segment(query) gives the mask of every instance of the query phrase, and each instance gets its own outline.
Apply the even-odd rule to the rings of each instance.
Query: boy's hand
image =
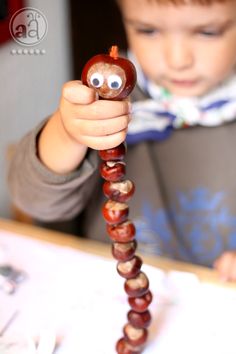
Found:
[[[38,141],[38,156],[42,163],[54,172],[61,174],[69,173],[79,167],[85,156],[88,147],[98,150],[108,149],[117,146],[125,140],[128,124],[130,120],[130,105],[128,101],[118,101],[98,100],[95,90],[83,85],[80,81],[72,81],[65,84],[63,87],[59,108],[51,117],[40,133]]]
[[[236,251],[227,251],[222,254],[219,258],[217,258],[213,265],[216,270],[217,270],[222,281],[236,281]]]
[[[120,101],[98,100],[96,92],[92,89],[85,86],[79,81],[72,81],[65,84],[63,87],[59,110],[64,128],[67,133],[72,139],[78,143],[97,150],[101,150],[115,147],[125,140],[129,121],[130,121],[130,105],[128,101]]]

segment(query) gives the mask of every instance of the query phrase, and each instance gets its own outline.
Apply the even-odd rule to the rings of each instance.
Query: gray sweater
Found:
[[[211,266],[213,262],[225,249],[236,249],[236,163],[234,152],[236,148],[236,121],[219,126],[208,128],[199,126],[186,129],[175,130],[169,138],[163,141],[148,141],[128,146],[126,158],[127,168],[126,176],[135,182],[136,191],[130,202],[130,219],[135,223],[140,251],[171,257],[185,261]],[[100,210],[105,200],[102,191],[102,180],[98,174],[99,159],[96,151],[90,150],[80,168],[71,174],[57,175],[46,168],[37,158],[37,136],[45,122],[44,121],[20,141],[9,168],[9,186],[12,198],[15,204],[24,211],[34,217],[36,221],[48,227],[55,228],[82,236],[107,242],[109,240],[105,230],[105,224]],[[145,99],[144,95],[137,87],[133,95],[133,99]]]

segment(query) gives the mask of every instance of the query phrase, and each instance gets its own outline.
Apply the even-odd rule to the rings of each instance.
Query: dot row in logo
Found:
[[[12,49],[11,52],[12,55],[23,55],[21,54],[25,55],[29,54],[30,55],[43,55],[47,52],[46,51],[45,49],[19,49],[15,50],[17,49]]]

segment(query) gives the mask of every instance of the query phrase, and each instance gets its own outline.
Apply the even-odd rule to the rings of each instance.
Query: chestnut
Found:
[[[103,192],[106,197],[119,202],[126,202],[131,198],[134,193],[135,189],[134,184],[132,181],[128,180],[123,180],[125,181],[113,182],[105,181],[103,185]]]
[[[139,257],[135,255],[134,257],[127,261],[123,262],[121,261],[117,263],[117,271],[119,274],[121,276],[127,279],[129,279],[135,277],[140,271],[142,264],[142,259]]]
[[[127,341],[130,344],[135,347],[142,345],[144,345],[147,340],[148,334],[148,332],[146,328],[136,328],[129,323],[127,323],[124,327],[123,329],[124,337]]]
[[[117,341],[116,348],[116,352],[119,354],[141,354],[143,348],[140,346],[132,346],[125,338],[121,338]]]
[[[136,70],[132,62],[125,58],[119,57],[118,52],[118,46],[112,46],[109,54],[100,54],[93,57],[88,61],[83,69],[82,74],[82,83],[96,90],[100,97],[105,99],[116,100],[120,100],[126,98],[130,94],[134,87],[136,82]]]
[[[103,161],[100,166],[100,173],[102,177],[103,178],[108,181],[115,182],[120,181],[124,178],[126,171],[126,166],[125,162],[121,161],[115,162],[117,161]]]
[[[104,150],[99,150],[98,153],[101,159],[105,161],[119,161],[124,159],[126,152],[126,147],[125,143],[121,143],[121,144],[113,148],[108,149]]]
[[[149,285],[149,281],[145,273],[144,272],[140,272],[136,277],[129,279],[126,280],[124,286],[124,288],[127,294],[131,297],[136,297],[143,296],[148,290]]]
[[[126,261],[130,259],[134,256],[137,246],[137,242],[138,241],[134,240],[133,241],[125,243],[114,242],[112,245],[112,254],[115,259],[119,261]]]
[[[150,310],[147,310],[141,313],[140,312],[136,312],[132,310],[130,310],[127,315],[129,321],[134,327],[139,328],[146,328],[150,325],[151,321],[151,315],[149,311]]]
[[[117,225],[113,225],[107,224],[106,228],[109,235],[112,240],[115,241],[123,243],[125,243],[133,240],[135,236],[135,232],[136,232],[134,224],[129,220],[126,221]]]
[[[127,204],[123,203],[116,202],[111,200],[108,200],[104,205],[102,210],[104,219],[105,219],[107,223],[116,224],[121,223],[127,220],[129,212],[129,208]]]
[[[129,297],[128,300],[130,306],[134,311],[138,312],[142,312],[146,311],[149,305],[152,301],[152,295],[151,291],[148,291],[147,293],[140,297]]]

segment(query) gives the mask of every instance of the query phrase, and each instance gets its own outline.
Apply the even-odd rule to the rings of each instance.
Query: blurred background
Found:
[[[107,52],[111,45],[116,44],[122,49],[126,48],[125,36],[119,13],[114,0],[93,1],[89,0],[32,0],[28,1],[20,0],[0,0],[0,110],[1,114],[0,147],[0,217],[10,218],[14,216],[12,204],[7,186],[7,167],[11,156],[11,152],[18,140],[28,131],[34,127],[43,119],[51,114],[57,108],[63,83],[69,80],[79,79],[83,65],[92,56],[99,53]],[[43,13],[47,20],[48,26],[47,34],[40,43],[30,47],[26,47],[14,41],[10,34],[9,25],[10,19],[16,10],[25,7],[31,7],[37,9]],[[29,54],[30,48],[34,50],[33,54]],[[26,48],[28,52],[24,53]]]

